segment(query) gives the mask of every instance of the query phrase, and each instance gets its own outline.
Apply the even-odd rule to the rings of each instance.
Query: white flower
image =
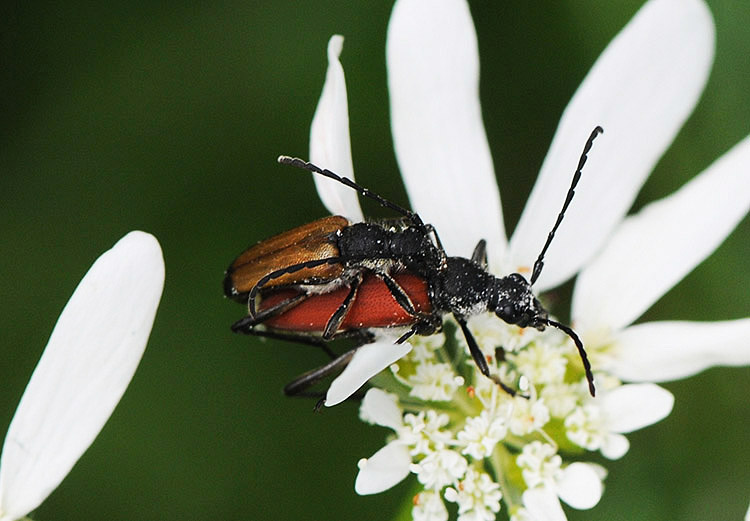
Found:
[[[544,426],[550,419],[549,411],[545,404],[543,399],[527,399],[520,397],[513,398],[513,407],[509,423],[510,430],[514,435],[522,436],[538,430]]]
[[[446,500],[453,502],[458,504],[458,521],[493,521],[500,509],[500,502],[503,493],[499,490],[499,486],[485,473],[469,467],[458,488],[448,488],[445,493]]]
[[[689,376],[713,365],[750,364],[750,319],[710,323],[662,322],[631,325],[661,296],[712,252],[750,210],[750,137],[741,142],[678,191],[630,216],[626,215],[643,183],[692,111],[706,83],[714,54],[714,25],[703,0],[649,0],[601,54],[565,109],[536,183],[511,239],[506,238],[498,189],[478,99],[479,60],[476,37],[468,6],[464,0],[397,0],[389,24],[386,49],[392,128],[396,154],[413,209],[435,226],[449,255],[469,256],[478,240],[485,239],[492,273],[528,272],[555,222],[583,144],[596,124],[607,130],[594,145],[573,202],[546,255],[545,268],[534,287],[539,293],[577,276],[570,315],[593,361],[600,395],[595,400],[587,396],[580,362],[558,333],[519,330],[488,316],[473,317],[470,325],[494,373],[510,384],[524,373],[530,399],[516,398],[507,424],[516,446],[497,441],[488,462],[496,475],[504,472],[510,449],[565,434],[558,420],[563,420],[568,438],[556,440],[618,457],[628,450],[625,434],[663,419],[672,410],[673,396],[653,383],[625,385],[621,382],[657,382]],[[425,420],[427,404],[393,403],[389,423],[399,436],[374,455],[359,473],[357,492],[383,490],[401,480],[412,469],[428,474],[426,462],[435,465],[428,481],[433,488],[460,475],[439,475],[439,457],[456,459],[457,450],[468,447],[475,426],[468,421],[498,404],[497,389],[456,353],[426,353],[399,362],[410,348],[383,341],[360,348],[329,390],[326,405],[338,404],[376,373],[394,363],[409,364],[410,371],[396,371],[405,386],[418,363],[456,361],[455,370],[470,386],[453,392],[451,420],[438,429],[440,441],[408,429],[403,410],[412,410],[412,427]],[[558,497],[577,508],[590,508],[601,496],[602,471],[582,463],[564,464],[554,486],[532,487],[525,483],[507,482],[503,500],[514,518],[565,519]],[[344,77],[338,58],[343,41],[335,36],[329,45],[329,70],[311,133],[311,159],[343,175],[352,176]],[[361,218],[356,192],[316,178],[321,198],[332,213]],[[496,360],[495,348],[504,347],[508,360]],[[467,460],[487,452],[474,444]]]
[[[666,322],[625,327],[714,250],[744,216],[750,204],[750,138],[745,139],[677,193],[647,207],[635,216],[624,217],[645,179],[693,109],[707,79],[714,52],[714,29],[709,11],[701,0],[650,0],[599,57],[565,111],[536,184],[509,244],[505,239],[497,187],[478,103],[478,57],[475,34],[468,9],[462,0],[449,0],[435,5],[419,0],[401,0],[395,5],[388,32],[387,55],[394,145],[412,205],[427,222],[434,223],[449,254],[467,255],[480,238],[488,239],[490,261],[518,268],[531,266],[555,219],[583,143],[594,125],[600,124],[607,129],[589,155],[585,178],[546,257],[545,269],[535,287],[539,291],[551,288],[581,271],[573,299],[573,317],[577,329],[593,352],[599,347],[614,350],[609,369],[627,380],[660,381],[688,376],[713,365],[742,365],[750,362],[750,319],[707,323]],[[329,72],[315,120],[327,119],[326,134],[315,124],[311,133],[311,158],[340,173],[350,173],[345,160],[337,160],[337,151],[350,150],[344,79],[337,57],[342,41],[336,36],[329,46]],[[329,190],[343,188],[328,182],[318,191],[331,212],[356,218],[360,212],[354,190],[341,190],[342,203],[328,203]]]
[[[557,382],[562,380],[567,367],[567,360],[565,359],[563,350],[558,347],[550,345],[550,342],[540,342],[530,344],[527,348],[514,355],[509,355],[511,359],[516,365],[519,372],[527,377],[533,382],[537,384],[545,384]]]
[[[522,469],[522,475],[527,484],[531,488],[541,486],[552,487],[560,479],[562,459],[556,452],[555,448],[548,444],[537,441],[526,444],[521,453],[517,458],[517,463]]]
[[[541,397],[544,401],[549,411],[550,415],[554,418],[564,418],[574,410],[580,398],[580,392],[575,385],[560,383],[546,385],[541,393]],[[601,387],[600,382],[597,382],[599,387]]]
[[[553,446],[538,441],[534,441],[526,445],[517,459],[517,463],[522,470],[522,475],[530,491],[535,489],[544,491],[545,494],[553,494],[575,508],[580,509],[586,509],[591,508],[597,504],[601,496],[603,489],[601,481],[605,475],[594,465],[585,463],[573,463],[563,468],[562,459],[557,453]],[[545,498],[545,503],[550,498]]]
[[[568,438],[578,445],[588,450],[600,450],[604,456],[610,459],[617,459],[625,455],[629,447],[629,442],[622,434],[636,430],[661,420],[672,408],[675,399],[669,392],[653,384],[628,384],[603,394],[601,402],[596,404],[592,401],[575,409],[564,421]]]
[[[60,483],[99,433],[126,389],[139,363],[151,330],[164,283],[164,265],[159,244],[153,236],[142,232],[131,232],[97,260],[81,281],[63,310],[18,406],[6,436],[0,461],[0,521],[11,521],[21,518],[40,505]]]
[[[448,512],[439,494],[433,492],[425,491],[415,496],[412,514],[413,521],[448,521]]]
[[[443,346],[445,342],[445,336],[442,332],[428,336],[414,336],[409,339],[409,342],[412,346],[412,350],[408,356],[417,363],[425,361],[434,361],[435,357],[435,351]]]
[[[411,472],[418,474],[418,479],[429,488],[441,488],[462,476],[466,468],[466,463],[459,453],[446,449],[451,440],[451,435],[442,430],[449,422],[447,415],[437,413],[433,410],[416,414],[403,414],[395,395],[373,388],[367,392],[360,408],[360,418],[367,422],[384,426],[393,430],[398,437],[381,449],[369,459],[362,459],[358,464],[360,470],[355,485],[355,490],[360,494],[372,494],[386,490],[401,481]],[[424,457],[419,464],[412,464],[412,457]]]
[[[496,444],[506,436],[508,429],[508,419],[506,414],[497,415],[493,415],[490,410],[484,409],[479,416],[467,419],[464,428],[458,432],[457,437],[458,441],[465,446],[461,452],[479,460],[489,456],[492,452]]]
[[[407,380],[411,387],[410,395],[416,398],[426,401],[450,401],[458,388],[464,383],[462,378],[456,375],[452,366],[447,363],[436,363],[425,361],[417,366],[415,374],[407,378]]]
[[[465,458],[453,450],[445,449],[439,449],[431,453],[419,462],[411,465],[410,470],[417,475],[417,479],[424,485],[426,489],[439,490],[448,485],[454,483],[463,476],[467,469],[468,464]]]

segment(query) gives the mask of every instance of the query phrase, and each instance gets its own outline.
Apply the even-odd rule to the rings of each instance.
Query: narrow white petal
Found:
[[[343,177],[354,178],[349,131],[348,105],[344,72],[339,59],[343,44],[343,37],[335,34],[329,41],[327,54],[329,62],[324,87],[311,125],[310,142],[310,161],[323,168],[328,169]],[[313,176],[321,201],[332,214],[342,215],[354,221],[362,221],[363,217],[355,191],[335,181],[317,174]]]
[[[380,389],[376,388],[372,388],[367,391],[360,408],[360,416],[367,421],[396,430],[397,430],[403,425],[402,416],[402,412],[395,400],[395,396]]]
[[[644,383],[640,384],[629,384],[621,386],[603,395],[601,405],[607,416],[610,430],[616,433],[628,433],[642,428],[662,420],[671,412],[674,402],[674,397],[670,392],[654,384]]]
[[[370,458],[359,462],[360,469],[355,482],[355,492],[360,495],[367,495],[380,493],[391,488],[403,480],[409,473],[411,459],[407,447],[397,440],[388,443]]]
[[[750,136],[724,155],[706,170],[673,194],[643,208],[638,214],[628,217],[614,233],[604,250],[582,272],[577,282],[573,302],[573,317],[582,327],[606,324],[617,330],[633,322],[657,300],[715,250],[750,210]]]
[[[20,402],[6,437],[0,462],[0,512],[12,519],[20,518],[35,508],[55,489],[99,433],[126,389],[143,354],[163,288],[164,266],[161,250],[155,238],[143,232],[131,232],[97,260],[79,284],[60,316]]]
[[[527,489],[522,496],[523,503],[531,518],[536,521],[565,521],[566,517],[563,511],[557,496],[554,492],[546,488]]]
[[[630,447],[629,440],[624,435],[617,433],[610,433],[605,440],[601,448],[601,452],[603,456],[611,460],[616,460],[622,458],[628,451]]]
[[[519,264],[529,266],[534,262],[560,209],[586,139],[596,125],[604,126],[605,133],[596,140],[572,204],[547,255],[546,268],[537,284],[539,289],[554,287],[574,275],[599,249],[630,207],[644,181],[693,109],[705,85],[714,54],[714,28],[710,13],[702,0],[650,0],[606,48],[582,83],[564,112],[535,186],[511,241],[512,259]]]
[[[435,225],[449,254],[468,256],[481,238],[488,239],[490,259],[496,259],[505,250],[505,235],[499,196],[490,152],[482,120],[479,98],[479,58],[475,31],[466,0],[398,0],[393,10],[388,29],[386,48],[392,124],[395,150],[412,206],[426,221]]]
[[[672,321],[645,323],[627,328],[616,337],[618,353],[608,370],[625,381],[669,381],[687,377],[713,366],[735,366],[750,365],[750,318],[730,321],[714,322],[684,322]]]
[[[411,345],[407,343],[401,344],[395,344],[390,341],[378,341],[358,348],[351,361],[341,374],[332,382],[327,393],[325,402],[325,406],[334,406],[345,400],[355,392],[372,377],[406,354],[411,350]]]
[[[594,466],[586,463],[573,463],[567,467],[563,471],[562,479],[558,482],[558,494],[560,499],[572,507],[581,510],[593,508],[599,501],[603,492],[603,486],[597,471]]]
[[[744,519],[744,521],[750,521],[750,507],[749,507]]]

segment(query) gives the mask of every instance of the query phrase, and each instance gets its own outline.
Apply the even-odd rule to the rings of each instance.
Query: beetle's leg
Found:
[[[487,244],[485,239],[481,239],[477,244],[470,259],[480,265],[482,268],[487,269],[488,264],[487,249]]]
[[[232,331],[236,332],[240,331],[244,328],[251,327],[262,323],[269,319],[287,311],[311,296],[307,293],[301,292],[300,293],[263,310],[256,312],[254,316],[247,316],[236,322],[231,327]]]
[[[334,359],[339,356],[331,350],[322,339],[309,335],[290,333],[284,333],[272,330],[262,329],[256,329],[250,326],[241,329],[239,328],[235,329],[235,332],[277,340],[281,340],[309,346],[317,347],[323,350],[329,358]],[[233,327],[238,325],[242,321],[238,321]]]
[[[355,298],[362,281],[363,277],[362,273],[360,271],[353,279],[350,284],[350,290],[344,300],[330,318],[326,324],[322,337],[325,340],[330,340],[335,335],[342,323]]]
[[[270,330],[261,330],[255,329],[255,326],[261,325],[265,320],[288,310],[295,306],[309,297],[309,294],[304,293],[300,293],[258,313],[255,317],[247,316],[232,324],[231,328],[233,332],[293,342],[321,348],[331,359],[338,357],[334,352],[330,350],[323,340],[318,338],[307,335],[291,333],[283,333]]]
[[[508,386],[495,375],[491,374],[485,357],[478,345],[473,335],[470,331],[464,318],[454,314],[454,317],[459,325],[467,342],[471,354],[474,361],[482,374],[489,378],[498,385],[506,392],[512,396],[518,396],[517,391]],[[522,397],[527,398],[529,396],[522,395],[518,395]]]
[[[436,228],[431,224],[424,224],[424,228],[427,233],[432,235],[435,243],[440,252],[442,257],[442,261],[445,262],[446,254],[437,232]]]
[[[405,312],[412,316],[416,317],[420,314],[416,310],[414,305],[411,299],[402,287],[388,274],[384,272],[377,272],[376,274],[386,285],[394,299]]]
[[[409,330],[396,340],[395,344],[401,344],[407,340],[412,336],[416,334],[426,336],[440,332],[442,329],[442,319],[439,314],[431,313],[422,313],[418,315],[418,319]]]
[[[312,260],[286,267],[272,272],[259,279],[250,291],[248,295],[248,312],[251,317],[256,316],[255,299],[258,293],[262,288],[266,284],[272,280],[287,274],[293,273],[303,269],[312,268],[328,264],[337,264],[342,262],[341,257],[331,257],[329,258]]]
[[[348,365],[358,348],[354,348],[350,350],[334,359],[327,364],[318,368],[308,371],[304,373],[284,387],[284,393],[288,396],[293,396],[298,395],[322,379],[334,373],[342,370]]]
[[[409,330],[396,340],[396,344],[401,344],[415,334],[422,335],[430,335],[442,330],[442,321],[440,317],[433,313],[422,313],[417,311],[411,299],[398,282],[386,273],[380,272],[376,274],[381,278],[388,288],[392,296],[405,312],[416,319],[416,321]]]

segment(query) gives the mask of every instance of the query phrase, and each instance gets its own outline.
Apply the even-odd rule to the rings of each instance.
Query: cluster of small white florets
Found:
[[[456,504],[458,521],[489,521],[495,519],[504,501],[510,520],[519,521],[531,518],[525,493],[531,490],[542,491],[554,500],[559,510],[559,499],[576,508],[589,508],[598,502],[606,472],[600,465],[566,461],[572,455],[577,461],[587,451],[599,451],[608,458],[621,457],[628,449],[625,437],[609,429],[607,415],[599,400],[591,400],[577,351],[568,337],[556,330],[536,331],[507,325],[495,317],[489,315],[474,317],[469,323],[488,361],[491,371],[520,393],[514,397],[482,375],[473,361],[460,331],[450,340],[443,334],[412,339],[413,349],[409,354],[391,366],[389,378],[378,378],[378,386],[369,390],[359,411],[363,421],[389,427],[395,432],[388,443],[409,454],[403,474],[413,473],[424,489],[414,497],[413,517],[414,521],[446,521],[449,516],[446,502]],[[620,382],[604,373],[596,373],[597,384],[602,391],[619,386]],[[361,474],[369,472],[367,459],[360,460],[360,478],[379,479]],[[380,488],[389,488],[402,478],[398,478]],[[579,491],[581,484],[590,490]]]

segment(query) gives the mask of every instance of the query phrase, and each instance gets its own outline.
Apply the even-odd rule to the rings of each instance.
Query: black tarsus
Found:
[[[549,233],[545,244],[534,264],[530,284],[533,285],[540,275],[544,265],[544,256],[554,237],[556,232],[562,221],[565,213],[575,193],[575,189],[580,179],[582,170],[587,160],[587,155],[591,148],[596,137],[605,131],[601,126],[596,126],[590,135],[585,145],[572,181],[562,208],[552,229]]]

